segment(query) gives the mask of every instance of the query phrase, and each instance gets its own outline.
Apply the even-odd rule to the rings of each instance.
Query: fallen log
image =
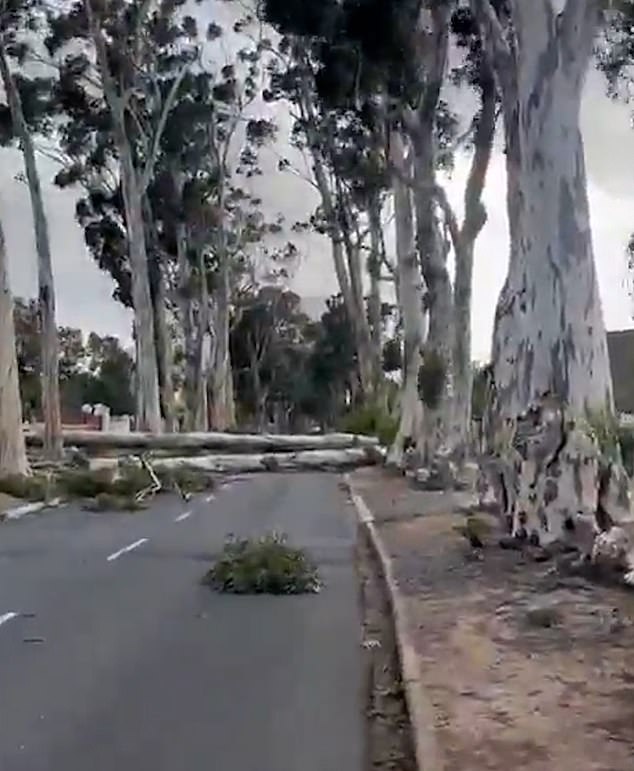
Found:
[[[368,465],[373,465],[381,461],[382,455],[378,449],[368,448],[350,448],[341,450],[311,450],[296,452],[264,453],[254,454],[220,454],[152,459],[152,465],[157,471],[164,470],[185,469],[190,471],[245,473],[285,471],[338,471]]]
[[[186,453],[205,450],[222,451],[231,454],[278,452],[298,452],[305,451],[358,449],[378,447],[378,440],[372,437],[341,433],[318,435],[235,434],[214,432],[204,433],[183,433],[179,434],[119,433],[73,430],[62,432],[65,446],[74,446],[87,451],[91,454],[97,455],[102,451],[115,450],[135,452],[140,451],[166,451]],[[42,445],[43,437],[41,432],[29,430],[24,434],[28,446],[37,447]]]

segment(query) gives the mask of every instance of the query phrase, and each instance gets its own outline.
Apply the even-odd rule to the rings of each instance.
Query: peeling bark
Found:
[[[596,0],[568,0],[559,14],[549,0],[532,3],[511,2],[512,36],[506,34],[489,0],[473,0],[488,56],[493,65],[502,96],[505,125],[508,188],[507,195],[511,248],[508,274],[496,311],[493,346],[496,434],[513,437],[499,452],[509,493],[506,510],[516,536],[548,541],[564,537],[583,513],[592,533],[599,523],[600,455],[582,420],[588,411],[613,412],[612,388],[602,310],[597,283],[590,226],[583,144],[579,128],[581,91],[599,19],[599,8]],[[527,425],[535,435],[529,442],[523,438]]]
[[[41,363],[42,403],[45,437],[44,451],[47,458],[54,460],[60,459],[63,451],[59,383],[59,345],[56,318],[54,282],[48,225],[32,138],[24,116],[20,95],[8,63],[4,46],[0,45],[0,73],[8,100],[14,131],[20,143],[28,186],[33,217],[38,265],[38,308],[41,338]]]
[[[22,413],[19,386],[13,315],[13,300],[9,285],[6,248],[3,229],[0,222],[0,396],[0,476],[28,474],[28,466],[22,422]]]
[[[508,201],[512,243],[508,277],[497,309],[494,361],[498,408],[502,416],[514,417],[547,392],[555,395],[581,414],[587,409],[612,409],[613,401],[604,325],[596,275],[590,227],[583,146],[579,125],[581,91],[599,18],[597,4],[592,0],[569,1],[563,14],[555,15],[551,3],[543,0],[528,8],[517,0],[511,4],[517,46],[498,67],[504,66],[506,71],[497,75],[502,87],[507,140],[507,161],[510,183]]]

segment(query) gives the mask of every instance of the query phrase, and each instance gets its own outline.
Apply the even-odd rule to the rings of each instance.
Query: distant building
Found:
[[[634,329],[607,332],[607,341],[613,383],[616,412],[634,415]]]

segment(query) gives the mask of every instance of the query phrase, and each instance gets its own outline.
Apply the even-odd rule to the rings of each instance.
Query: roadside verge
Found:
[[[356,512],[359,525],[367,540],[377,562],[385,584],[393,621],[402,680],[411,728],[417,766],[420,771],[443,771],[444,766],[433,729],[434,720],[433,707],[426,697],[420,676],[418,660],[408,627],[404,602],[397,583],[391,558],[382,541],[374,522],[373,514],[366,504],[360,493],[356,491],[351,474],[344,474],[344,480]]]

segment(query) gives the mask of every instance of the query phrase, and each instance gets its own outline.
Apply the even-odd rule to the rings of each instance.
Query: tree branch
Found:
[[[461,242],[474,240],[486,222],[486,211],[481,201],[491,157],[496,121],[496,94],[493,73],[488,62],[485,57],[481,65],[480,77],[482,93],[482,108],[476,122],[476,131],[474,141],[475,147],[470,170],[465,188],[465,214],[461,232]]]
[[[162,109],[160,117],[154,134],[151,153],[146,161],[141,180],[140,189],[142,193],[147,189],[153,173],[154,167],[160,148],[160,144],[167,120],[176,98],[178,90],[190,66],[189,62],[182,67],[173,82]]]
[[[516,65],[514,53],[506,38],[503,26],[495,10],[491,4],[490,0],[471,0],[471,8],[479,26],[483,47],[498,80],[501,89],[506,100],[514,99],[515,87]]]

